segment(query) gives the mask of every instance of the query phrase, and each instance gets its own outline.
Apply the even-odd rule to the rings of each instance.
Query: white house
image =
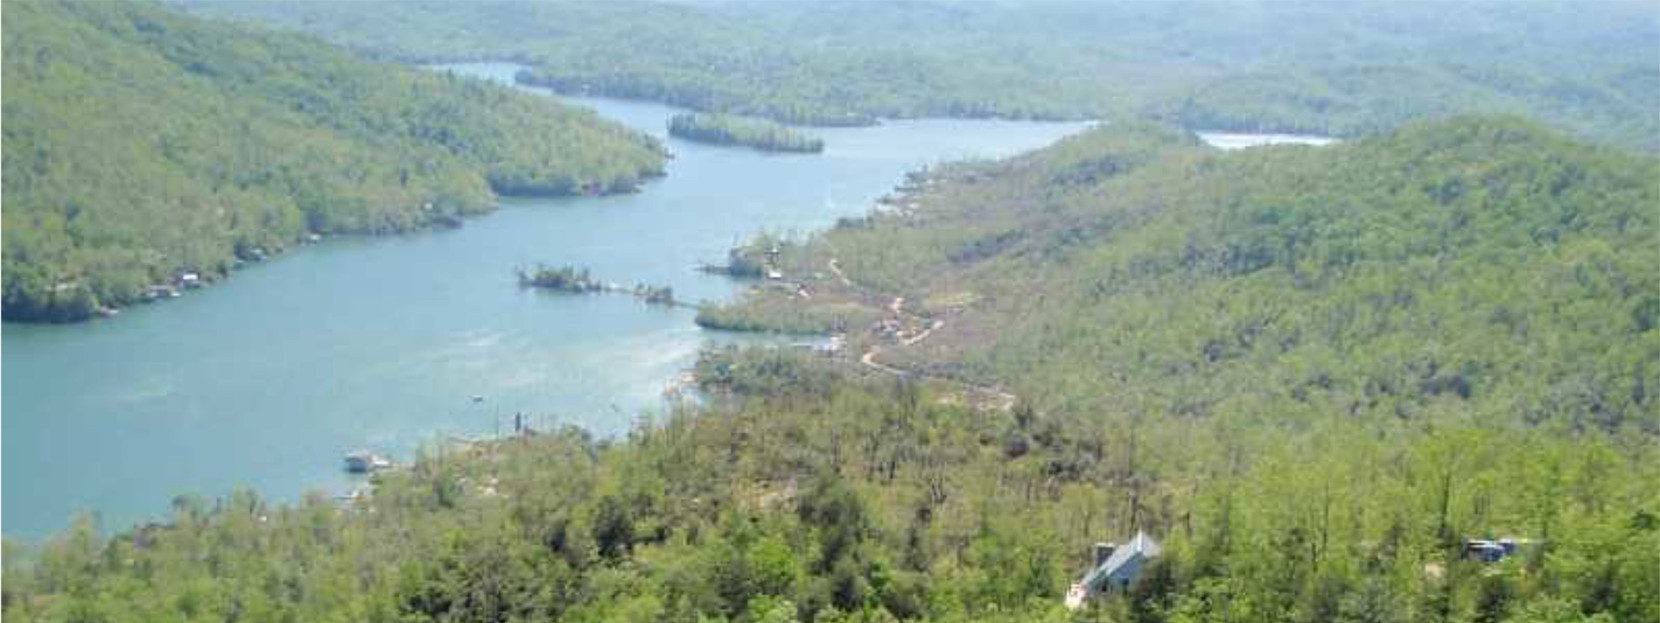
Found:
[[[1132,540],[1121,546],[1109,543],[1096,545],[1094,567],[1069,589],[1065,602],[1068,609],[1075,610],[1082,608],[1087,601],[1102,593],[1114,590],[1127,590],[1138,578],[1147,561],[1158,557],[1162,551],[1161,545],[1143,532],[1138,532]]]

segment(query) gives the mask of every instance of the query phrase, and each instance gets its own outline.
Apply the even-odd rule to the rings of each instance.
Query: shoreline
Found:
[[[557,199],[598,198],[638,194],[654,181],[667,177],[666,171],[643,178],[640,183],[619,189],[609,188],[595,192],[502,192],[491,188],[496,197],[490,207],[484,211],[432,217],[410,228],[383,231],[363,230],[347,230],[331,232],[308,232],[288,246],[271,249],[256,248],[247,258],[239,257],[229,269],[222,273],[176,268],[172,273],[176,276],[168,282],[148,285],[130,301],[114,304],[97,303],[88,313],[59,319],[8,316],[0,318],[0,322],[19,325],[82,325],[96,321],[118,318],[124,310],[160,303],[173,298],[180,298],[191,290],[204,290],[233,277],[235,273],[250,266],[279,260],[302,248],[326,243],[329,238],[373,238],[396,237],[463,228],[467,221],[488,217],[500,211],[503,199],[526,199],[553,198]]]
[[[712,179],[704,175],[689,177],[684,167],[639,189],[643,193],[628,196],[648,198],[593,202],[572,198],[553,201],[526,200],[514,195],[502,195],[494,210],[478,216],[489,216],[464,233],[437,235],[355,235],[341,239],[355,241],[309,257],[325,258],[321,261],[276,264],[254,281],[263,287],[232,289],[166,316],[135,312],[130,322],[104,325],[108,329],[97,331],[72,330],[35,334],[34,347],[25,347],[23,339],[12,351],[21,361],[31,352],[46,356],[58,342],[83,343],[89,338],[72,336],[110,336],[121,338],[140,328],[152,335],[191,333],[202,337],[170,338],[166,345],[144,337],[126,347],[156,353],[166,361],[176,344],[213,349],[204,339],[228,345],[237,336],[226,327],[245,326],[257,320],[222,317],[229,301],[249,312],[248,304],[284,310],[289,319],[266,325],[277,331],[295,333],[291,343],[319,352],[345,348],[333,361],[376,369],[391,362],[359,357],[351,343],[359,339],[359,331],[336,332],[332,327],[363,322],[365,317],[384,317],[401,331],[406,324],[419,333],[392,343],[420,342],[419,347],[439,348],[472,359],[472,353],[488,353],[502,350],[494,345],[502,332],[561,340],[570,332],[557,326],[562,318],[589,318],[590,310],[605,309],[605,314],[665,318],[674,320],[629,320],[603,335],[615,334],[619,339],[646,338],[630,325],[644,323],[653,332],[658,325],[673,324],[673,331],[660,344],[658,338],[615,343],[605,348],[615,354],[598,357],[586,365],[612,366],[627,363],[619,372],[599,374],[597,379],[574,380],[572,374],[547,375],[547,363],[538,357],[515,362],[513,366],[487,365],[490,374],[507,374],[507,387],[492,380],[479,385],[465,380],[460,391],[490,393],[492,402],[515,408],[550,409],[563,415],[561,419],[597,434],[624,434],[627,421],[644,410],[659,409],[658,397],[666,379],[676,378],[695,363],[693,352],[702,344],[751,343],[768,336],[698,327],[687,317],[666,313],[639,313],[637,305],[612,303],[530,304],[526,297],[485,295],[479,291],[500,289],[508,279],[498,279],[501,270],[551,249],[569,250],[590,248],[583,240],[600,236],[612,241],[593,249],[598,250],[628,239],[629,232],[638,230],[637,218],[674,219],[666,227],[683,228],[713,218],[666,216],[667,206],[679,206],[668,214],[685,214],[686,189],[697,186],[696,198],[709,197],[711,201],[697,204],[698,213],[730,213],[720,206],[734,197],[768,192],[734,187],[710,197],[707,186],[724,182],[693,183],[690,179]],[[111,526],[129,525],[123,518],[133,517],[140,521],[166,515],[165,499],[181,490],[227,495],[242,486],[276,501],[294,502],[307,491],[339,492],[332,484],[345,481],[334,470],[339,453],[354,447],[370,446],[407,458],[409,449],[430,441],[431,431],[489,431],[489,423],[444,407],[426,414],[394,417],[366,413],[367,428],[355,426],[341,435],[296,434],[302,441],[271,455],[263,462],[284,467],[275,471],[249,467],[215,449],[179,461],[163,460],[164,465],[218,462],[217,474],[187,481],[165,476],[149,481],[159,486],[140,486],[121,494],[93,492],[100,482],[70,474],[41,479],[54,488],[88,489],[87,494],[75,496],[89,504],[57,507],[61,495],[42,490],[25,492],[19,485],[18,499],[37,499],[42,518],[37,529],[21,531],[20,535],[48,534],[63,527],[74,506],[92,509],[115,521]],[[792,160],[799,163],[782,169],[785,159],[752,159],[747,155],[737,159],[742,167],[727,174],[742,175],[757,172],[808,171],[815,179],[827,170],[853,186],[835,196],[836,214],[856,210],[862,214],[883,189],[890,188],[917,162],[946,158],[971,151],[993,157],[1035,149],[1077,128],[1037,125],[1025,127],[987,125],[983,139],[963,140],[962,135],[980,137],[980,126],[955,124],[889,132],[874,131],[866,140],[890,143],[903,140],[908,152],[933,155],[905,156],[906,163],[879,153],[868,164],[862,154],[854,166],[840,165],[846,159]],[[156,417],[168,417],[159,410],[174,410],[187,395],[207,388],[222,394],[216,381],[210,388],[198,385],[208,371],[197,365],[186,365],[173,371],[140,376],[120,367],[107,387],[91,387],[87,397],[98,412],[44,394],[32,398],[22,391],[13,401],[16,408],[43,414],[62,409],[80,417],[70,429],[79,434],[100,435],[77,422],[115,431],[126,425],[123,421],[105,422],[94,416],[118,408],[137,414],[151,413]],[[364,279],[429,282],[441,288],[452,301],[490,296],[502,299],[503,322],[491,322],[473,332],[437,344],[427,337],[429,313],[425,306],[429,297],[406,291],[377,309],[358,305],[325,326],[298,318],[325,313],[326,306],[319,305],[318,296],[339,296],[375,284]],[[703,234],[700,239],[720,247],[726,238],[747,235],[763,223],[782,228],[815,230],[833,225],[835,214],[826,216],[815,207],[810,218],[806,211],[775,209],[741,211],[713,221],[713,235]],[[685,286],[691,298],[709,298],[734,290],[727,279],[709,279],[703,276],[678,277],[665,273],[664,261],[645,262],[643,270],[599,260],[618,275],[637,275],[643,280]],[[424,389],[376,399],[358,395],[365,392],[345,392],[338,399],[360,402],[367,399],[373,410],[386,413],[423,409],[422,403],[444,398]],[[448,259],[422,254],[422,264],[410,264],[417,273],[401,273],[402,277],[374,267],[395,256],[400,267],[407,255],[398,249],[408,248],[457,254]],[[673,254],[646,253],[659,258],[680,257],[673,269],[690,274],[692,261],[713,251],[675,241]],[[826,199],[784,189],[768,194],[766,204],[817,206]],[[635,113],[634,117],[612,116],[613,120],[632,122],[631,127],[660,127],[661,119],[651,118],[658,110],[640,111],[621,104],[614,110],[600,105],[601,111]],[[136,446],[111,459],[113,464],[126,464],[150,453]],[[337,401],[334,395],[313,388],[295,394],[303,399]],[[31,469],[28,464],[39,462],[20,449],[16,463],[20,474]],[[117,364],[124,354],[94,347],[89,352]],[[226,353],[225,363],[254,365],[245,354]],[[584,262],[609,256],[580,252],[566,257]],[[270,290],[272,284],[305,289],[292,295]],[[19,443],[39,434],[24,427],[17,429]],[[309,415],[292,419],[294,426],[315,427]],[[352,250],[365,243],[370,254],[336,253],[334,249]],[[143,401],[117,407],[109,400],[125,400],[129,394]],[[440,228],[431,227],[401,233],[415,234],[445,232]],[[250,418],[271,409],[257,406],[245,410]],[[33,376],[62,375],[49,365]],[[340,408],[325,407],[311,412],[339,415]],[[12,379],[21,385],[29,382],[28,376],[17,372]],[[671,234],[662,240],[680,240],[695,232]],[[562,226],[567,208],[579,216]],[[412,241],[389,244],[367,242],[381,239]],[[368,329],[365,334],[374,339],[385,330]],[[31,524],[21,512],[15,527]],[[489,252],[504,245],[522,251]],[[396,293],[410,289],[407,283],[390,289]],[[407,374],[380,381],[404,382]],[[647,216],[629,216],[637,206]],[[287,356],[280,354],[259,359],[282,360]],[[874,166],[879,175],[860,174]],[[303,380],[308,374],[297,370],[291,373]],[[256,367],[264,373],[272,372],[261,362]],[[20,329],[39,323],[13,323]],[[539,379],[520,383],[519,375]],[[724,156],[715,160],[729,163],[734,158]],[[421,318],[420,326],[404,317]],[[347,377],[358,378],[364,375],[348,372]],[[66,429],[53,425],[39,430]],[[400,355],[387,351],[380,358]],[[396,423],[404,421],[413,423],[406,428]],[[285,397],[277,404],[295,403]],[[239,392],[236,386],[228,386],[226,391]],[[615,225],[626,222],[632,223],[621,229]],[[621,232],[624,238],[615,238],[612,232]],[[443,383],[453,386],[448,375]],[[612,384],[593,385],[594,380]],[[522,367],[522,373],[507,368]],[[590,361],[585,353],[579,361]],[[205,404],[216,404],[210,396]],[[363,261],[371,267],[362,271]],[[560,232],[549,238],[546,232]],[[426,285],[415,286],[432,292]],[[632,358],[625,363],[619,356]]]

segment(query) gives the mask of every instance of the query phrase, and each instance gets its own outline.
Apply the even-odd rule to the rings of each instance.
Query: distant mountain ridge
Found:
[[[1352,137],[1388,131],[1404,122],[1470,113],[1527,115],[1602,143],[1660,153],[1660,14],[1651,3],[1610,1],[1585,3],[1475,0],[1449,3],[1177,2],[625,2],[368,0],[332,3],[285,0],[180,0],[192,10],[304,30],[377,56],[408,61],[508,58],[531,66],[520,78],[565,92],[647,99],[707,111],[759,116],[797,125],[859,125],[885,118],[933,116],[1166,121],[1199,130],[1300,132]]]

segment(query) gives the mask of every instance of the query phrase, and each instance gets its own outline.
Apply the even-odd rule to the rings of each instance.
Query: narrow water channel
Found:
[[[731,338],[696,328],[689,310],[652,308],[618,296],[570,296],[523,291],[514,284],[513,267],[538,262],[586,266],[606,281],[671,285],[680,298],[703,300],[730,297],[738,285],[691,270],[700,261],[719,260],[733,243],[762,230],[807,232],[862,212],[912,168],[964,156],[994,157],[1039,147],[1081,128],[1081,124],[948,120],[923,120],[817,132],[828,142],[823,155],[778,155],[670,141],[669,176],[632,195],[599,198],[509,199],[492,215],[470,221],[461,229],[395,237],[333,239],[238,273],[223,284],[160,304],[130,309],[116,318],[69,326],[3,326],[3,446],[4,530],[7,536],[36,538],[63,527],[77,511],[94,511],[107,531],[164,514],[175,494],[225,495],[236,487],[251,487],[272,500],[293,500],[308,489],[342,492],[355,483],[341,472],[341,455],[356,448],[374,448],[407,459],[419,445],[445,434],[488,435],[522,411],[541,424],[579,424],[599,434],[616,434],[657,405],[661,391],[709,342]],[[569,100],[639,129],[663,136],[670,106],[579,98]],[[478,63],[449,69],[492,79],[509,80],[514,66]]]

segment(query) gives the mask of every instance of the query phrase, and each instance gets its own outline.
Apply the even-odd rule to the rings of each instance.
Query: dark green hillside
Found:
[[[72,320],[134,301],[151,284],[166,283],[185,271],[210,279],[224,275],[238,259],[257,259],[293,245],[308,233],[393,232],[454,220],[492,209],[495,193],[567,193],[624,191],[662,170],[657,145],[590,113],[480,82],[369,63],[309,38],[200,21],[148,4],[117,2],[22,2],[7,7],[4,23],[4,314],[11,320]]]

